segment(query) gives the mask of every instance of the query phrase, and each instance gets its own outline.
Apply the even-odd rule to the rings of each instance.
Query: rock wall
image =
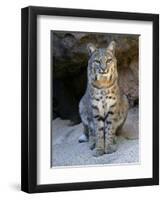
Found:
[[[86,76],[87,65],[88,59],[87,44],[91,42],[92,43],[99,47],[105,48],[112,40],[116,41],[116,55],[118,64],[119,82],[120,89],[127,95],[131,107],[138,103],[139,96],[138,85],[139,79],[138,75],[139,69],[138,63],[139,47],[139,35],[110,34],[88,33],[66,32],[52,31],[51,43],[52,57],[53,81],[53,116],[54,118],[58,116],[64,119],[70,119],[77,124],[80,120],[78,113],[78,104],[80,99],[83,95],[85,90],[87,81]]]

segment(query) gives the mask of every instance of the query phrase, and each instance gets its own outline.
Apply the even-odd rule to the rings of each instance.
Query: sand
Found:
[[[83,128],[82,123],[74,126],[70,126],[70,120],[63,120],[59,118],[53,120],[52,127],[52,166],[73,166],[103,164],[116,164],[139,163],[139,155],[138,122],[138,108],[133,108],[135,109],[130,109],[127,119],[118,137],[118,150],[111,154],[105,154],[99,157],[92,156],[92,152],[89,148],[87,143],[79,143],[78,140],[79,136],[82,134]]]

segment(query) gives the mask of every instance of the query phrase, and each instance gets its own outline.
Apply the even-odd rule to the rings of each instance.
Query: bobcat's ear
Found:
[[[91,54],[92,56],[92,54],[96,49],[96,47],[91,43],[90,42],[87,46],[87,48],[90,56]]]
[[[116,42],[114,41],[110,42],[110,43],[107,48],[108,53],[109,52],[112,52],[113,56],[115,53]]]

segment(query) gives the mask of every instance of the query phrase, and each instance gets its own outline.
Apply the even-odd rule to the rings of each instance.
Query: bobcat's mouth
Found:
[[[104,75],[108,74],[109,70],[107,69],[104,70],[100,69],[99,70],[99,74]]]

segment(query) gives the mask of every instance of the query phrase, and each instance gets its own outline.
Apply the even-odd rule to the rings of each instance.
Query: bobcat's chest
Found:
[[[115,105],[116,101],[116,97],[108,93],[108,91],[103,90],[95,94],[93,100],[92,98],[92,102],[93,108],[97,108],[100,115],[104,117],[106,115],[113,105]]]

